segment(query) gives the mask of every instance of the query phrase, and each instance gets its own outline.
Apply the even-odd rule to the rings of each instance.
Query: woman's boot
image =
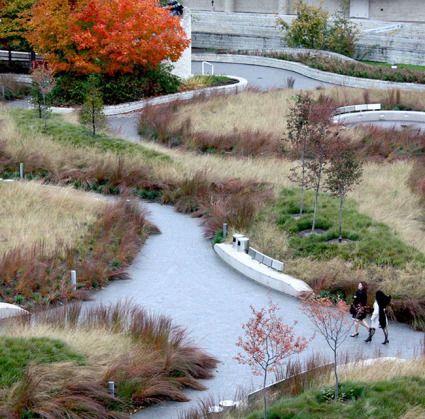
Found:
[[[383,330],[385,338],[384,342],[381,343],[384,344],[384,345],[389,343],[388,336],[388,332],[387,328],[384,328]]]
[[[369,328],[369,335],[367,339],[366,338],[365,342],[371,342],[372,340],[372,338],[375,332],[375,329],[373,328]]]

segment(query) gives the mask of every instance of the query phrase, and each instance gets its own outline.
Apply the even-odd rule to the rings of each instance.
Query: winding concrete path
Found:
[[[260,307],[267,304],[269,298],[280,305],[282,317],[289,323],[297,320],[296,333],[309,337],[313,335],[313,328],[301,310],[300,302],[294,298],[272,291],[249,280],[223,263],[214,253],[210,243],[203,238],[203,232],[198,220],[175,212],[172,207],[149,203],[142,205],[151,211],[150,219],[160,228],[163,234],[149,238],[130,271],[131,280],[121,282],[115,282],[96,295],[96,301],[109,302],[129,298],[147,308],[170,316],[175,322],[187,328],[197,344],[221,360],[215,378],[204,383],[210,389],[206,392],[187,391],[192,400],[188,403],[164,403],[141,412],[134,417],[154,419],[176,419],[179,414],[210,395],[217,399],[233,399],[238,388],[249,389],[261,385],[261,379],[253,377],[248,367],[240,365],[233,359],[237,352],[236,341],[241,332],[241,326],[250,316],[250,304]],[[415,332],[405,325],[391,324],[390,346],[382,347],[379,331],[372,345],[365,344],[366,331],[362,329],[360,338],[347,340],[342,350],[363,353],[364,357],[392,356],[412,357],[424,334]],[[235,74],[248,80],[250,86],[262,89],[285,87],[287,77],[295,77],[295,88],[312,89],[324,84],[298,74],[276,69],[246,65],[216,63],[215,74]],[[111,127],[123,137],[133,141],[141,139],[137,133],[138,113],[108,118]],[[328,353],[326,345],[320,337],[316,337],[302,356],[306,357],[314,351]],[[200,63],[193,63],[193,73],[200,73]]]
[[[150,237],[131,268],[129,280],[114,282],[94,296],[97,302],[113,302],[128,298],[150,310],[170,316],[174,322],[187,328],[195,343],[221,360],[214,379],[204,382],[209,388],[208,392],[187,392],[194,401],[187,403],[165,403],[137,414],[136,418],[162,419],[177,418],[178,414],[209,394],[221,398],[233,398],[238,387],[248,388],[259,385],[261,380],[252,378],[249,368],[239,365],[233,358],[237,352],[236,341],[241,332],[241,326],[249,317],[251,303],[258,308],[267,304],[269,298],[280,305],[282,317],[289,323],[297,320],[296,332],[310,338],[313,334],[313,328],[301,310],[300,302],[294,298],[272,291],[249,280],[227,266],[213,252],[210,242],[204,239],[199,220],[175,212],[172,207],[149,203],[141,204],[151,212],[149,218],[161,229],[162,234]],[[352,353],[363,352],[366,357],[376,357],[381,350],[383,356],[395,356],[412,357],[424,334],[415,332],[408,327],[400,324],[390,324],[390,346],[381,346],[382,337],[380,330],[371,345],[365,344],[366,331],[362,328],[360,338],[348,338],[343,349]],[[329,353],[321,337],[315,337],[303,357],[313,352]]]
[[[249,368],[236,363],[233,358],[237,352],[235,343],[241,332],[241,326],[249,317],[251,304],[260,307],[266,304],[269,298],[280,305],[282,316],[287,323],[298,321],[296,332],[307,337],[313,336],[313,328],[302,312],[299,301],[293,298],[270,290],[249,280],[227,266],[215,255],[209,242],[203,238],[203,232],[198,220],[176,213],[172,207],[148,203],[142,205],[150,211],[150,218],[161,230],[162,234],[150,237],[130,269],[130,280],[114,282],[94,296],[96,302],[114,302],[128,298],[150,310],[170,316],[174,322],[187,328],[196,344],[221,360],[214,379],[205,382],[209,392],[187,391],[193,401],[188,403],[165,403],[141,412],[134,417],[154,419],[175,419],[183,411],[197,404],[199,400],[210,395],[219,398],[233,398],[238,387],[248,389],[259,386],[261,379],[252,377]],[[401,324],[391,324],[390,335],[390,345],[384,347],[380,344],[382,337],[378,331],[377,337],[370,346],[363,342],[367,332],[362,329],[360,338],[348,340],[342,349],[354,353],[361,352],[367,357],[382,356],[412,357],[424,334],[418,333]],[[216,66],[216,73],[236,74],[248,79],[251,85],[263,89],[286,86],[286,71],[261,68],[261,75],[255,66],[221,64]],[[134,141],[138,141],[137,126],[139,114],[135,113],[119,117],[108,117],[110,126],[124,138]],[[321,337],[316,337],[302,356],[307,356],[313,352],[328,351]],[[319,83],[295,74],[297,88],[315,88]]]

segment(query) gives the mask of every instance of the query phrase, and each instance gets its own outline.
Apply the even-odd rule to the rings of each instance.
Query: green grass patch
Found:
[[[340,388],[342,399],[336,402],[332,398],[333,389],[329,388],[309,391],[293,398],[284,398],[273,404],[269,410],[268,419],[287,419],[292,418],[307,419],[338,419],[342,418],[351,419],[368,418],[379,419],[398,418],[402,416],[410,409],[417,406],[425,408],[425,379],[417,377],[404,377],[370,384],[364,383],[343,383]],[[247,419],[263,419],[262,411],[256,411],[249,415]]]
[[[408,69],[418,71],[424,71],[425,73],[425,66],[420,65],[408,64],[396,64],[398,69]],[[391,68],[392,64],[384,62],[370,61],[366,60],[362,60],[361,63],[363,63],[380,67]]]
[[[31,364],[47,364],[68,361],[75,362],[81,365],[84,363],[84,357],[70,349],[66,344],[59,340],[55,340],[46,338],[26,338],[0,337],[0,387],[9,387],[21,378],[27,366]]]
[[[20,131],[26,134],[33,135],[38,133],[49,135],[54,140],[61,143],[78,148],[94,148],[104,152],[112,152],[118,154],[126,154],[139,156],[146,160],[156,160],[171,161],[170,157],[157,151],[151,150],[141,145],[117,138],[101,133],[93,137],[90,131],[82,126],[66,122],[60,115],[50,115],[47,124],[47,130],[44,129],[44,121],[38,117],[33,110],[12,110],[11,114],[16,122]]]
[[[213,87],[233,84],[237,83],[237,80],[231,78],[226,76],[220,75],[195,75],[184,81],[180,87],[180,90],[190,90],[209,87]]]
[[[376,222],[369,217],[358,212],[355,203],[349,200],[345,203],[343,213],[343,238],[351,240],[348,244],[327,243],[328,241],[338,238],[338,220],[339,200],[327,194],[320,194],[318,213],[316,225],[318,229],[326,230],[323,235],[314,235],[307,237],[302,237],[297,233],[311,228],[313,216],[313,193],[308,191],[305,198],[305,215],[299,219],[292,217],[299,212],[300,192],[296,189],[284,189],[280,195],[274,209],[279,227],[286,231],[290,235],[289,244],[294,257],[312,257],[321,261],[338,257],[348,261],[361,268],[370,265],[403,267],[409,262],[414,262],[425,267],[425,255],[404,243],[387,225]]]

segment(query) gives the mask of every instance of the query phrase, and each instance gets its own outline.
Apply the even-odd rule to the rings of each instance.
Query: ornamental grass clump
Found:
[[[33,316],[33,322],[13,321],[3,326],[2,333],[10,336],[2,339],[21,341],[23,347],[32,346],[34,350],[30,352],[20,349],[20,353],[26,363],[21,366],[20,375],[14,378],[13,382],[3,386],[0,392],[0,414],[6,418],[35,417],[56,418],[83,417],[100,419],[107,418],[115,419],[128,418],[135,410],[164,400],[183,401],[189,400],[184,390],[188,388],[202,390],[206,388],[197,380],[211,378],[218,361],[192,343],[184,329],[173,324],[169,318],[149,313],[127,300],[116,304],[84,306],[80,304],[66,305],[53,310],[37,312]],[[116,394],[108,394],[108,384],[111,380],[115,382]],[[17,355],[1,351],[4,357]],[[52,344],[56,350],[52,355]]]

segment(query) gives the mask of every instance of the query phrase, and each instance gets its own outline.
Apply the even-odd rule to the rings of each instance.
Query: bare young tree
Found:
[[[334,142],[332,151],[329,160],[329,164],[325,171],[327,176],[326,181],[326,189],[333,195],[339,198],[339,236],[338,241],[342,243],[342,219],[344,202],[347,195],[360,181],[362,176],[362,166],[363,162],[358,158],[353,148],[348,140],[340,137],[339,141]]]
[[[47,99],[48,95],[53,89],[55,85],[55,81],[52,70],[46,65],[41,65],[32,71],[33,89],[33,99],[39,110],[39,115],[43,118],[44,122],[44,129],[47,129],[47,120],[49,108],[49,104]]]
[[[335,305],[330,299],[324,298],[315,298],[304,301],[304,311],[311,321],[320,335],[322,335],[333,353],[334,363],[335,387],[335,401],[339,396],[338,356],[338,350],[343,343],[347,338],[351,329],[352,323],[348,315],[349,307],[343,300],[339,300]]]
[[[290,144],[292,150],[299,158],[300,162],[300,166],[293,168],[290,174],[290,180],[300,187],[301,192],[300,201],[300,215],[302,215],[304,211],[304,202],[306,174],[306,157],[308,146],[308,141],[310,138],[308,134],[309,130],[308,129],[310,122],[310,117],[312,105],[312,100],[310,95],[302,93],[295,96],[295,101],[293,105],[290,109],[289,115],[287,121],[287,138]]]
[[[103,111],[104,107],[103,104],[103,100],[101,91],[98,86],[97,79],[93,77],[89,77],[88,81],[89,85],[85,98],[85,99],[79,114],[81,124],[91,127],[92,137],[96,136],[96,131],[105,125],[105,116]]]
[[[313,216],[311,232],[314,233],[316,225],[318,208],[319,196],[322,186],[322,182],[330,151],[330,141],[331,134],[329,125],[325,123],[314,124],[314,130],[310,132],[311,138],[310,144],[311,154],[311,159],[308,160],[306,164],[306,189],[311,189],[314,193]]]
[[[264,419],[267,419],[267,401],[266,386],[268,373],[274,371],[291,355],[302,352],[307,347],[307,340],[302,337],[296,337],[292,327],[284,323],[282,319],[277,314],[279,307],[270,301],[268,307],[257,310],[251,305],[252,316],[249,321],[242,326],[245,333],[245,337],[239,337],[237,344],[244,352],[237,355],[235,359],[242,364],[247,364],[255,375],[263,375],[263,389]]]

